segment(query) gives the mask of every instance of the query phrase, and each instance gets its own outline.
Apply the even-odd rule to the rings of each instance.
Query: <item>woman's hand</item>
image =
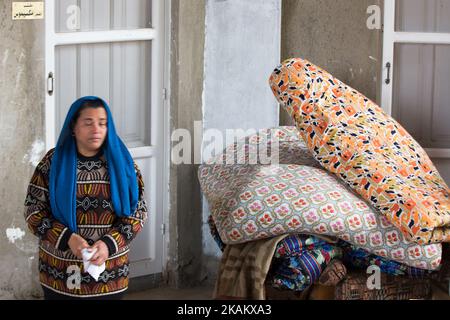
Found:
[[[77,258],[82,259],[82,255],[81,251],[85,248],[89,248],[89,245],[86,240],[79,235],[73,232],[69,239],[68,244],[72,252]]]
[[[98,266],[104,263],[109,256],[109,250],[107,246],[102,240],[99,240],[90,248],[96,250],[95,254],[94,254],[90,260],[91,263]]]

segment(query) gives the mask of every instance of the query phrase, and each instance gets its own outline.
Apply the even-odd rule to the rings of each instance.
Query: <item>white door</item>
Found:
[[[163,196],[164,150],[164,99],[163,95],[164,67],[164,0],[50,0],[45,2],[46,30],[46,67],[47,83],[46,106],[46,149],[53,147],[64,121],[65,116],[72,102],[81,96],[92,95],[101,97],[108,102],[114,117],[117,131],[124,141],[142,172],[146,188],[146,195],[149,208],[149,219],[143,230],[132,243],[130,273],[131,277],[140,276],[162,272],[163,256]]]
[[[382,107],[404,126],[420,144],[424,147],[446,182],[450,185],[450,0],[386,0],[384,13],[383,70],[382,97]]]

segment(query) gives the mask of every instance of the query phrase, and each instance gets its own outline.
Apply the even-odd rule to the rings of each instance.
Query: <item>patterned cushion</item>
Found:
[[[316,160],[326,169],[336,175],[370,203],[410,239],[420,244],[450,241],[450,208],[449,189],[420,145],[406,132],[404,128],[366,97],[343,83],[322,69],[305,60],[299,59],[291,59],[286,61],[274,71],[270,78],[270,83],[274,94],[294,120],[299,131]]]
[[[204,164],[199,167],[199,180],[221,239],[225,244],[237,244],[287,233],[305,233],[337,237],[377,255],[419,268],[433,270],[440,266],[442,245],[436,244],[421,246],[406,240],[404,236],[384,217],[378,214],[334,176],[322,168],[310,166],[312,159],[302,141],[296,135],[286,134],[290,141],[280,140],[280,158],[285,161],[296,160],[298,164],[288,164],[284,163],[263,165],[237,164],[233,165],[219,164]],[[292,133],[292,129],[277,128],[285,133]],[[295,156],[302,155],[299,160]],[[236,150],[236,145],[231,149]],[[301,164],[302,161],[308,165]]]
[[[241,139],[236,143],[231,144],[222,152],[208,160],[206,164],[279,164],[299,164],[311,166],[321,167],[319,163],[312,157],[310,152],[303,143],[298,130],[293,126],[283,126],[273,128],[261,129]]]

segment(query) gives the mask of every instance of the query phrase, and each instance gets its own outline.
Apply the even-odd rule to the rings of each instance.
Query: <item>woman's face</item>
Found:
[[[82,110],[78,119],[74,127],[74,133],[77,144],[78,152],[87,157],[93,156],[98,153],[106,137],[107,131],[107,115],[106,110],[102,107],[97,108],[87,108]]]

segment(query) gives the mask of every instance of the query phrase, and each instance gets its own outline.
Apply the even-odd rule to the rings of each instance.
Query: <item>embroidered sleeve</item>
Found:
[[[110,256],[114,254],[126,246],[128,246],[131,242],[142,229],[148,217],[147,208],[144,193],[144,184],[142,176],[139,169],[135,163],[135,167],[139,190],[139,195],[137,207],[134,213],[128,217],[124,217],[118,218],[109,232],[100,239],[105,242],[108,247]]]
[[[29,228],[33,234],[39,237],[41,241],[46,241],[53,245],[57,249],[64,251],[68,249],[68,240],[72,233],[70,229],[55,219],[51,212],[49,196],[49,186],[50,160],[54,150],[50,150],[41,161],[36,168],[29,184],[25,201],[25,208],[24,213],[25,219]]]

